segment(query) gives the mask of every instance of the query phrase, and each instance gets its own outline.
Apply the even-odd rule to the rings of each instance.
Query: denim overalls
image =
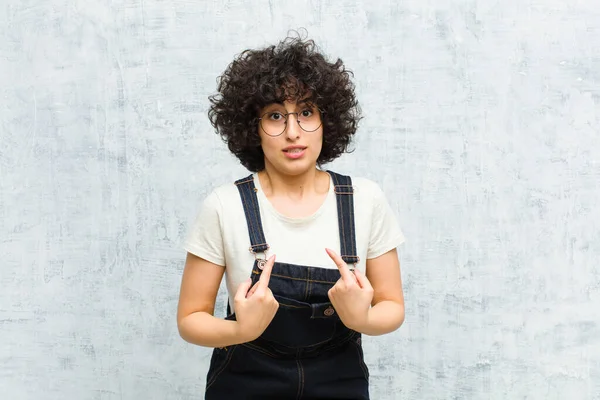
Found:
[[[269,287],[280,306],[273,320],[262,335],[254,341],[228,347],[214,349],[207,375],[205,400],[275,399],[369,399],[368,383],[369,371],[363,359],[360,333],[349,329],[342,323],[330,302],[327,293],[340,277],[339,269],[298,265],[276,262],[272,270]],[[353,190],[351,178],[328,171],[334,182],[337,204],[341,251],[340,255],[351,268],[357,261],[354,219]],[[265,253],[269,247],[265,239],[261,221],[258,201],[252,175],[235,182],[241,196],[251,243],[250,251],[257,256],[251,274],[253,286],[258,280],[265,262],[258,254]],[[235,314],[231,314],[229,306],[227,320],[235,320]]]

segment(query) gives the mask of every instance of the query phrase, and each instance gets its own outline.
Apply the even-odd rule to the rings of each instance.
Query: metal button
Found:
[[[324,310],[324,315],[327,316],[332,316],[335,312],[335,311],[331,306],[329,307],[328,308]]]

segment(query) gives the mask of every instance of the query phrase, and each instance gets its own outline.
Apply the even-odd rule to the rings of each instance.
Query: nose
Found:
[[[286,115],[287,121],[286,125],[285,134],[288,139],[297,139],[300,135],[300,131],[301,129],[298,122],[298,114],[296,113],[288,113],[287,117]]]

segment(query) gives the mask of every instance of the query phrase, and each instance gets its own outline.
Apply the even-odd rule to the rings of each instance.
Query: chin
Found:
[[[293,162],[289,162],[288,160],[284,160],[284,162],[275,164],[271,163],[272,168],[282,174],[290,176],[298,176],[313,170],[317,168],[316,160],[296,160]]]
[[[287,175],[292,176],[298,176],[313,170],[315,167],[316,169],[316,164],[309,164],[293,166],[285,166],[279,171]]]

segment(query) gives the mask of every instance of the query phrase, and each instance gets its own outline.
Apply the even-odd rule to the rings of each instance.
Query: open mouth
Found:
[[[295,154],[303,152],[306,148],[291,148],[293,149],[282,150],[285,152],[291,154]]]
[[[292,148],[287,148],[283,150],[285,156],[292,159],[296,159],[301,157],[305,154],[306,147],[294,147]]]

